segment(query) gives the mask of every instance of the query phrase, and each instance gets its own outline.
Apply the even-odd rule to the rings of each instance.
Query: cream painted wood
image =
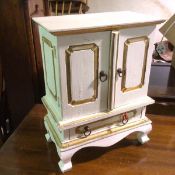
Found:
[[[115,103],[114,108],[121,106],[134,101],[142,96],[146,96],[147,94],[149,79],[152,57],[154,42],[154,33],[155,29],[154,25],[149,27],[128,29],[122,30],[119,32],[119,36],[118,43],[115,47],[115,50],[114,59],[117,59],[116,64],[116,69],[115,88],[114,97],[115,95]],[[122,87],[122,81],[125,75],[126,77],[126,82],[125,86],[128,90],[130,88],[132,89],[127,91],[127,90],[123,92]],[[126,66],[126,70],[123,70],[124,54],[125,51],[127,54]],[[126,52],[125,43],[129,40],[133,39],[133,40],[134,41],[127,45],[128,49]],[[122,73],[122,77],[119,76],[119,73],[117,73],[118,68],[119,69],[123,69],[121,70],[126,72]],[[145,54],[147,55],[146,58],[146,69],[145,71],[143,70],[144,64]],[[142,77],[143,79],[144,78],[143,86],[139,87],[137,87],[141,82]],[[145,47],[148,39],[149,45],[148,51]],[[143,78],[142,76],[142,70],[143,72]]]
[[[111,53],[110,51],[111,62],[110,66],[111,76],[110,89],[111,87],[111,98],[108,98],[108,107],[109,111],[115,108],[115,90],[116,86],[115,88],[116,76],[116,64],[118,53],[118,45],[119,35],[119,31],[112,31],[111,38]]]
[[[34,18],[34,21],[39,24],[40,39],[42,51],[44,73],[46,93],[46,95],[41,99],[47,110],[47,115],[44,120],[45,127],[47,131],[45,136],[47,141],[53,141],[56,146],[58,154],[60,158],[59,166],[62,172],[69,171],[72,167],[71,158],[75,152],[85,147],[94,146],[99,146],[103,147],[112,145],[130,134],[134,132],[138,132],[137,140],[143,144],[149,140],[147,135],[152,129],[151,121],[145,116],[146,106],[155,102],[154,100],[148,97],[147,93],[151,62],[151,56],[153,48],[155,25],[164,21],[149,16],[131,12],[111,12],[105,13],[82,15],[73,15],[52,17]],[[121,123],[124,118],[123,113],[128,113],[129,120],[125,123]],[[122,77],[119,77],[118,68],[124,69]],[[84,130],[88,130],[90,135],[83,136]]]
[[[99,32],[97,33],[92,33],[88,34],[76,35],[64,36],[58,37],[58,51],[59,55],[58,55],[61,67],[60,73],[61,75],[61,88],[62,100],[61,100],[63,111],[63,120],[69,120],[67,119],[77,118],[75,119],[81,118],[86,115],[107,111],[108,93],[108,82],[109,78],[103,82],[100,81],[100,72],[103,71],[108,75],[108,71],[110,58],[109,59],[110,47],[110,32]],[[67,80],[68,76],[70,79],[70,83],[71,89],[72,99],[76,101],[80,101],[84,99],[91,99],[95,92],[94,91],[96,90],[97,95],[93,101],[86,102],[82,102],[78,105],[69,103],[68,98],[68,91],[70,91],[68,85]],[[80,51],[73,51],[70,55],[70,68],[66,67],[66,51],[71,47],[75,47],[79,45]],[[98,64],[95,65],[95,56],[94,52],[90,49],[84,50],[84,45],[89,45],[94,43],[96,48],[91,48],[94,49],[98,48]],[[97,81],[97,85],[95,88],[94,85],[95,81]],[[96,73],[94,73],[94,69],[99,71]],[[67,73],[69,68],[70,74]]]
[[[149,141],[150,140],[147,134],[143,133],[144,132],[139,132],[137,136],[138,140],[141,144],[143,144]]]
[[[122,114],[115,116],[102,120],[90,123],[85,124],[72,129],[70,129],[70,140],[78,138],[84,138],[85,136],[83,132],[84,132],[84,128],[88,126],[91,131],[91,135],[107,130],[111,128],[117,127],[121,128],[119,127],[126,125],[121,121],[123,120],[123,116],[125,113],[122,113]],[[128,124],[135,122],[144,117],[142,114],[143,108],[139,108],[141,109],[138,109],[126,112],[127,118],[128,116]]]
[[[71,78],[71,89],[72,99],[76,101],[82,101],[83,99],[87,99],[91,98],[94,94],[94,78],[95,74],[93,70],[94,70],[94,54],[92,50],[88,49],[89,50],[84,50],[73,52],[70,59],[71,61]]]
[[[106,137],[96,138],[95,139],[84,143],[69,147],[70,148],[61,149],[58,147],[56,138],[54,137],[53,133],[49,128],[47,122],[45,122],[45,126],[49,134],[47,136],[48,141],[52,140],[56,145],[58,154],[60,158],[60,160],[58,164],[60,168],[63,173],[70,170],[72,168],[72,164],[71,159],[72,157],[75,153],[83,148],[88,147],[98,146],[99,147],[107,147],[112,145],[118,142],[130,134],[134,132],[137,132],[138,134],[138,141],[143,144],[149,140],[148,136],[147,136],[150,131],[152,130],[152,126],[150,121],[148,121],[143,125],[139,125],[133,128],[131,128],[128,130],[124,130],[121,132],[117,132]],[[112,129],[111,130],[112,132]]]
[[[148,22],[149,24],[150,22],[161,23],[162,19],[156,17],[143,14],[134,12],[126,11],[122,11],[120,12],[115,12],[95,13],[88,14],[70,15],[59,16],[45,17],[41,17],[33,18],[34,21],[46,29],[50,32],[74,31],[82,29],[88,29],[104,27],[114,27],[116,26],[125,27],[130,24],[133,25],[137,23],[138,24],[143,24],[143,25]]]
[[[82,116],[81,119],[72,119],[64,121],[60,121],[57,126],[61,129],[59,130],[64,130],[76,127],[78,126],[87,124],[93,122],[99,121],[117,115],[133,110],[149,105],[154,103],[155,101],[152,99],[148,97],[142,97],[138,99],[137,99],[133,102],[129,103],[126,105],[121,106],[115,109],[108,112],[99,113],[95,114],[93,114],[86,116]],[[142,115],[145,113],[145,110],[143,110]]]

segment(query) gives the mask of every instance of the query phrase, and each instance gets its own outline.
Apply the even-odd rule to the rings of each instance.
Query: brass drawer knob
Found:
[[[90,130],[89,126],[85,126],[84,129],[83,133],[85,137],[89,136],[91,133],[91,128]]]
[[[126,123],[128,123],[128,115],[129,114],[125,113],[122,115],[122,122],[125,126]]]

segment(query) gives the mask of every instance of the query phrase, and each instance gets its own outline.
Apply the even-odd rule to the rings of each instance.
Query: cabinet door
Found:
[[[114,34],[116,39],[114,42],[114,58],[115,68],[114,93],[114,103],[113,107],[116,108],[116,107],[130,103],[134,103],[137,99],[147,95],[147,91],[149,79],[150,70],[153,48],[154,44],[153,43],[153,35],[154,27],[143,27],[145,28],[140,28],[126,29]]]
[[[108,93],[108,70],[109,64],[110,36],[110,32],[100,32],[94,33],[75,35],[65,36],[58,37],[58,51],[60,63],[61,77],[62,104],[63,109],[63,113],[64,119],[70,118],[79,117],[100,112],[107,110],[107,106],[108,100],[107,101]]]

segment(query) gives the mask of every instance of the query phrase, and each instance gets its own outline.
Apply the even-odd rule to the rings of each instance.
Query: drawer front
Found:
[[[140,120],[142,116],[142,108],[135,110],[120,114],[120,115],[115,116],[111,117],[108,119],[106,119],[91,123],[85,125],[79,126],[70,130],[70,137],[71,141],[73,139],[84,137],[88,137],[90,135],[96,134],[96,133],[111,129],[112,128],[116,127],[120,127],[128,124]]]

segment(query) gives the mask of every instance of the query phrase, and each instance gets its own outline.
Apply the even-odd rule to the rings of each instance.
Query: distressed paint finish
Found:
[[[110,49],[110,32],[100,32],[96,33],[84,34],[78,35],[62,36],[58,37],[58,52],[61,68],[60,72],[61,74],[61,82],[63,115],[63,119],[65,120],[81,118],[83,116],[97,113],[107,111],[108,91],[108,82],[109,78],[103,82],[100,81],[100,72],[103,71],[108,75],[109,65],[110,57],[109,59]],[[68,58],[68,53],[71,47],[74,50],[70,53]],[[70,94],[72,95],[71,100],[69,100]],[[74,102],[71,101],[74,100]]]
[[[112,117],[101,120],[94,122],[89,123],[88,126],[91,130],[91,135],[96,134],[103,131],[113,128],[118,127],[120,128],[121,127],[125,125],[122,123],[123,117],[123,112],[122,114],[113,116]],[[127,122],[128,124],[131,123],[138,121],[140,119],[146,118],[145,117],[142,113],[142,110],[143,112],[144,108],[138,108],[140,109],[129,111],[127,112],[128,122]],[[86,124],[85,124],[78,127],[76,127],[70,130],[71,135],[70,139],[83,138],[84,136],[83,132],[85,127],[88,125]]]
[[[60,72],[58,56],[57,49],[57,37],[56,37],[51,34],[46,30],[39,26],[40,40],[41,45],[42,53],[43,66],[44,70],[45,86],[46,96],[43,97],[47,102],[51,108],[55,108],[52,110],[55,110],[57,113],[55,120],[57,122],[62,119],[61,99],[60,86]]]
[[[55,35],[60,35],[58,36],[65,35],[75,34],[86,33],[93,33],[101,31],[105,31],[120,30],[125,28],[129,28],[145,26],[154,26],[161,23],[166,21],[155,16],[147,15],[140,13],[133,12],[127,11],[121,11],[119,12],[112,12],[98,13],[94,13],[79,15],[65,15],[61,17],[59,16],[43,17],[33,18],[34,21],[42,26]]]
[[[115,86],[114,90],[115,102],[114,108],[127,104],[138,98],[145,96],[147,96],[148,85],[152,58],[153,49],[154,41],[154,26],[121,30],[119,34],[118,42],[115,47],[116,50],[114,56],[114,60],[116,57],[116,64],[115,66],[117,71],[120,67],[122,71],[122,77],[119,76],[119,73],[116,72],[116,75],[115,80],[116,78]]]
[[[152,99],[147,96],[148,85],[151,62],[151,54],[153,49],[155,25],[162,20],[157,20],[131,12],[95,14],[84,16],[88,23],[82,22],[82,16],[70,15],[66,17],[36,18],[34,20],[39,23],[40,39],[42,49],[44,72],[45,77],[46,95],[41,99],[48,112],[44,121],[47,132],[45,136],[48,142],[52,141],[55,143],[60,160],[59,165],[62,172],[69,171],[72,167],[71,158],[75,152],[85,147],[94,146],[101,146],[103,147],[112,145],[130,134],[134,132],[138,132],[138,141],[142,144],[150,140],[147,135],[152,129],[151,121],[145,115],[145,110],[147,105],[154,103]],[[117,72],[120,67],[123,73]],[[73,19],[78,22],[74,25]],[[89,20],[94,16],[94,21]],[[114,18],[120,15],[120,19]],[[65,20],[64,23],[56,23]],[[111,20],[107,18],[113,16]],[[99,19],[100,15],[104,17]],[[91,29],[89,33],[87,29]]]

